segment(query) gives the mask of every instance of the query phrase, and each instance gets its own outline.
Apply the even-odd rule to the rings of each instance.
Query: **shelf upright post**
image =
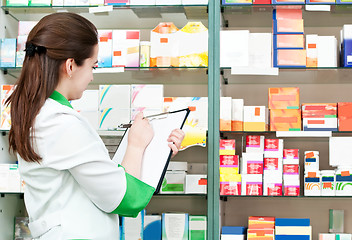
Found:
[[[209,27],[208,64],[209,64],[208,68],[209,72],[208,77],[208,192],[207,211],[208,219],[207,223],[208,235],[207,239],[212,240],[220,239],[220,229],[219,212],[220,208],[219,201],[220,203],[219,167],[219,143],[220,135],[219,128],[220,106],[220,16],[220,0],[209,0],[209,14],[208,12]]]

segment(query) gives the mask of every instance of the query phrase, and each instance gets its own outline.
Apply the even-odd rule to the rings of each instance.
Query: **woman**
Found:
[[[29,227],[33,238],[53,240],[60,239],[118,239],[118,214],[125,216],[136,216],[149,202],[154,189],[139,180],[142,157],[145,149],[153,137],[153,131],[148,121],[143,118],[143,114],[138,114],[130,130],[128,146],[122,165],[118,166],[111,161],[104,145],[94,129],[70,105],[69,100],[79,99],[93,78],[92,70],[97,62],[98,49],[97,30],[93,24],[81,16],[71,13],[56,13],[45,17],[33,28],[28,37],[26,47],[26,53],[21,74],[14,90],[7,103],[11,105],[12,127],[9,134],[10,150],[17,153],[21,175],[25,182],[25,203],[30,219]],[[176,154],[184,137],[184,133],[179,129],[173,131],[168,139],[171,150]]]

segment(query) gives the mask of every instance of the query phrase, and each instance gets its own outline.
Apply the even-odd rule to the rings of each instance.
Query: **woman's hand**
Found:
[[[141,112],[136,115],[136,116],[130,129],[128,137],[128,145],[129,145],[134,148],[141,149],[144,151],[151,141],[154,135],[154,133],[151,125],[150,124],[148,119],[143,119],[143,113]]]
[[[174,157],[178,152],[181,146],[181,144],[185,136],[185,133],[180,129],[174,129],[171,133],[167,141],[171,143],[168,144],[172,151],[172,157]]]

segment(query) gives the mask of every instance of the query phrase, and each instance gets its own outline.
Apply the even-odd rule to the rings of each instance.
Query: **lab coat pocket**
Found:
[[[29,228],[31,232],[31,234],[33,238],[40,238],[51,230],[55,228],[55,232],[59,232],[57,231],[61,228],[57,228],[57,226],[61,226],[61,213],[59,212],[53,212],[55,213],[48,214],[40,218],[35,221],[29,223]],[[55,239],[59,239],[60,235],[59,237]]]

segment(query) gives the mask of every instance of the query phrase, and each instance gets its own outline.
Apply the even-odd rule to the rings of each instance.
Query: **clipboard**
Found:
[[[180,110],[173,111],[159,117],[151,118],[150,123],[154,131],[154,136],[144,152],[141,169],[141,175],[140,180],[153,187],[156,189],[154,194],[159,193],[172,153],[172,152],[168,144],[167,139],[173,130],[179,128],[181,130],[190,112],[188,108]],[[129,128],[125,132],[112,160],[117,164],[121,164],[127,148]]]

